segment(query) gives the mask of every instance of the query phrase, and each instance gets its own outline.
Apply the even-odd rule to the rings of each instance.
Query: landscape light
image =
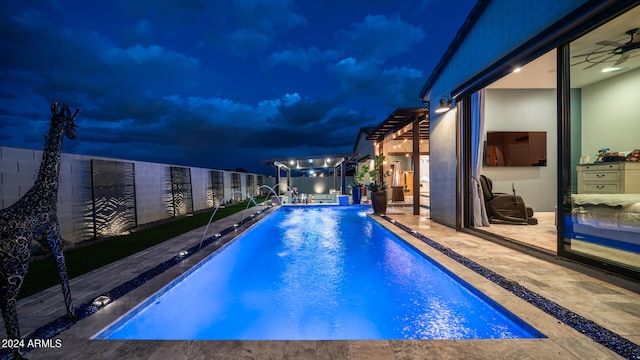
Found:
[[[98,297],[92,302],[92,305],[98,307],[102,307],[108,304],[111,300],[110,298],[104,295],[102,295]]]

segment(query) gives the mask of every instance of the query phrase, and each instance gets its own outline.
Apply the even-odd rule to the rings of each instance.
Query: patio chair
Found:
[[[484,197],[485,206],[490,223],[512,224],[523,225],[534,225],[538,224],[538,220],[533,217],[533,209],[526,206],[524,201],[521,196],[516,195],[514,186],[512,185],[513,195],[502,193],[494,193],[492,190],[492,180],[481,174],[480,180]]]

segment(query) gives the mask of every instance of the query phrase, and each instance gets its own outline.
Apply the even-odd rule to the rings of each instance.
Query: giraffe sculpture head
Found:
[[[78,127],[73,123],[76,117],[80,110],[78,108],[72,116],[70,110],[67,105],[62,105],[62,107],[59,107],[57,102],[53,102],[51,106],[51,110],[52,116],[51,120],[53,125],[61,127],[62,133],[70,139],[75,139],[76,135],[75,127]]]

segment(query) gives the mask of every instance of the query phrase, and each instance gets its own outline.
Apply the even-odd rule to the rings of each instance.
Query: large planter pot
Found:
[[[353,187],[352,190],[352,200],[353,204],[360,204],[362,196],[362,189],[364,189],[360,186],[356,187]]]
[[[386,191],[382,190],[383,191],[377,191],[372,194],[372,202],[373,210],[375,214],[382,215],[386,214],[387,202],[387,195]]]

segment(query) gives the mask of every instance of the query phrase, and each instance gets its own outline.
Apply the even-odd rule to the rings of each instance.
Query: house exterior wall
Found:
[[[354,148],[354,152],[358,154],[358,159],[362,159],[370,155],[372,159],[374,155],[374,149],[373,140],[366,140],[367,134],[361,131],[358,136],[355,147]]]
[[[173,212],[168,210],[167,203],[171,201],[170,178],[169,168],[173,165],[146,162],[85,156],[62,153],[58,195],[58,219],[62,229],[62,237],[65,241],[76,243],[91,239],[94,235],[93,211],[92,174],[91,161],[94,159],[134,163],[136,220],[138,225],[145,224],[173,217]],[[21,198],[34,184],[42,157],[42,151],[5,147],[0,147],[0,208],[7,208]],[[207,190],[210,185],[209,173],[212,169],[190,167],[193,211],[203,210],[207,208]],[[232,171],[223,171],[225,194],[231,194]],[[240,173],[242,192],[241,199],[246,199],[246,176],[250,174]],[[264,184],[269,184],[269,178],[260,174],[253,174],[263,176]]]
[[[452,90],[490,66],[530,39],[542,32],[552,24],[556,22],[587,1],[585,0],[529,0],[523,1],[501,0],[493,0],[489,4],[452,58],[445,66],[431,88],[431,100],[435,105],[442,95],[448,95]],[[518,66],[523,64],[513,64]]]
[[[430,210],[431,218],[440,223],[454,227],[456,226],[457,202],[456,190],[457,170],[457,149],[456,142],[457,136],[456,119],[457,111],[454,109],[441,116],[431,118],[430,127],[430,186],[429,190],[430,194]]]
[[[425,99],[431,102],[433,109],[443,95],[449,96],[452,91],[520,46],[586,2],[586,0],[528,0],[524,1],[494,0],[489,3],[455,53],[428,89],[429,98]],[[457,208],[456,175],[458,167],[457,158],[457,131],[455,111],[450,111],[440,116],[431,111],[430,118],[431,133],[430,164],[431,215],[434,220],[453,227],[456,227]]]

